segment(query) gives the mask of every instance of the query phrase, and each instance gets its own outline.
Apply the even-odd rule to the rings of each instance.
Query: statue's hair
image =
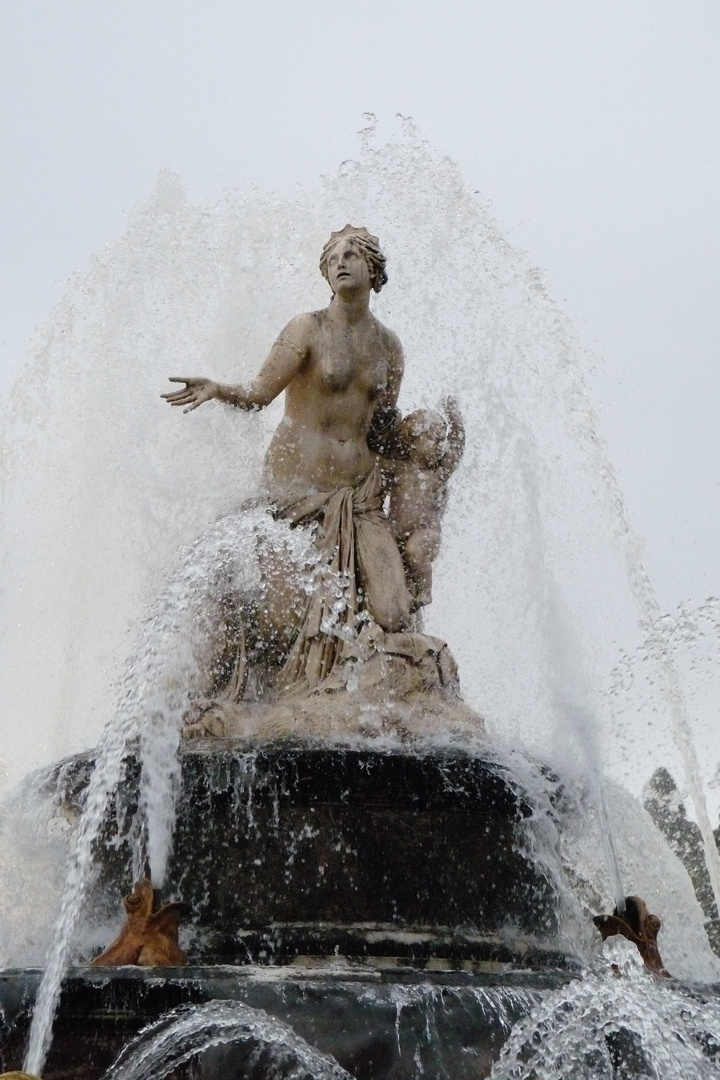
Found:
[[[380,248],[378,238],[369,233],[365,227],[357,227],[347,224],[341,231],[332,232],[330,238],[323,248],[320,259],[319,267],[323,276],[328,281],[328,260],[330,252],[337,242],[346,239],[354,244],[362,254],[368,266],[372,288],[375,292],[379,293],[383,285],[387,283],[388,277],[386,271],[386,259]]]

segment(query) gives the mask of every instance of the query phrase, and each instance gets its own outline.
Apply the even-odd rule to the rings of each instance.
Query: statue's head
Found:
[[[420,409],[408,415],[400,421],[397,431],[398,438],[405,451],[404,456],[415,462],[421,467],[430,469],[437,468],[441,463],[447,447],[448,424],[444,415],[436,410]]]
[[[319,267],[325,279],[329,281],[328,272],[328,261],[330,254],[336,245],[340,243],[351,243],[365,259],[369,271],[371,286],[375,292],[379,293],[383,285],[387,283],[386,260],[379,246],[378,238],[374,236],[364,227],[357,227],[347,224],[342,230],[332,233],[322,250]]]

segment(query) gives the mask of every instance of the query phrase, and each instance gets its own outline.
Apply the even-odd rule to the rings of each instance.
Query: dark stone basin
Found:
[[[437,956],[461,964],[482,961],[538,967],[563,963],[553,946],[558,916],[554,886],[525,855],[523,828],[532,811],[516,780],[500,765],[459,750],[419,752],[282,744],[253,749],[217,740],[186,744],[182,754],[182,783],[174,845],[163,898],[181,898],[193,907],[188,953],[193,964],[290,963],[297,955],[397,957],[418,966]],[[130,843],[102,847],[103,883],[110,912],[130,888]],[[79,758],[62,766],[65,800],[76,803],[88,777],[89,759]],[[123,814],[133,814],[138,767],[134,760],[129,763]]]
[[[141,970],[133,967],[108,970],[73,969],[68,973],[54,1028],[54,1040],[43,1074],[44,1080],[99,1080],[125,1044],[144,1026],[178,1005],[224,998],[239,1001],[283,1019],[311,1044],[330,1054],[358,1080],[409,1080],[419,1074],[418,1061],[425,1075],[453,1080],[475,1080],[488,1075],[512,1024],[530,1009],[544,990],[567,980],[569,974],[521,972],[467,977],[437,973],[433,978],[408,970],[391,973],[289,969],[273,974],[268,968],[245,968]],[[0,972],[0,1000],[3,1022],[0,1038],[0,1070],[16,1069],[22,1060],[33,1002],[41,972]],[[232,1048],[219,1048],[200,1075],[214,1078],[239,1075],[232,1067]],[[182,1072],[172,1077],[197,1077],[197,1071]]]
[[[185,744],[174,845],[162,899],[181,898],[193,908],[181,940],[193,966],[184,969],[74,968],[65,981],[44,1080],[98,1080],[123,1047],[142,1027],[179,1005],[229,998],[271,1012],[361,1080],[403,1080],[419,1074],[465,1080],[487,1076],[513,1022],[529,1009],[543,990],[569,979],[578,969],[557,947],[558,905],[553,882],[525,855],[532,808],[517,780],[504,766],[459,749],[394,749],[279,743],[256,746],[211,740]],[[99,918],[118,917],[122,896],[131,889],[132,822],[137,806],[139,762],[131,755],[119,796],[109,812],[97,853],[101,872],[89,906]],[[0,972],[0,1071],[20,1066],[40,973],[36,971]],[[44,787],[72,813],[79,810],[92,765],[91,754],[61,762],[46,778]],[[232,1046],[214,1050],[198,1071],[173,1073],[175,1079],[235,1075]]]

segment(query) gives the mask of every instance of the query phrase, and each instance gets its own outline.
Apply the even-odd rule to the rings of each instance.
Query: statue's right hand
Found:
[[[204,402],[217,397],[217,384],[208,378],[202,377],[169,377],[169,381],[185,383],[182,389],[161,395],[170,405],[183,407],[184,412],[192,411]]]

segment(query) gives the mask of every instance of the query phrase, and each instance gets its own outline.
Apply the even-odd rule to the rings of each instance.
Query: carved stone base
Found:
[[[369,648],[361,643],[356,655],[352,655],[327,679],[312,690],[279,695],[273,700],[235,702],[218,698],[198,701],[183,734],[188,739],[206,737],[275,739],[290,736],[315,739],[354,736],[393,736],[404,742],[427,737],[473,738],[484,735],[484,721],[461,700],[456,664],[446,644],[439,639],[420,634],[384,634],[379,630]]]

